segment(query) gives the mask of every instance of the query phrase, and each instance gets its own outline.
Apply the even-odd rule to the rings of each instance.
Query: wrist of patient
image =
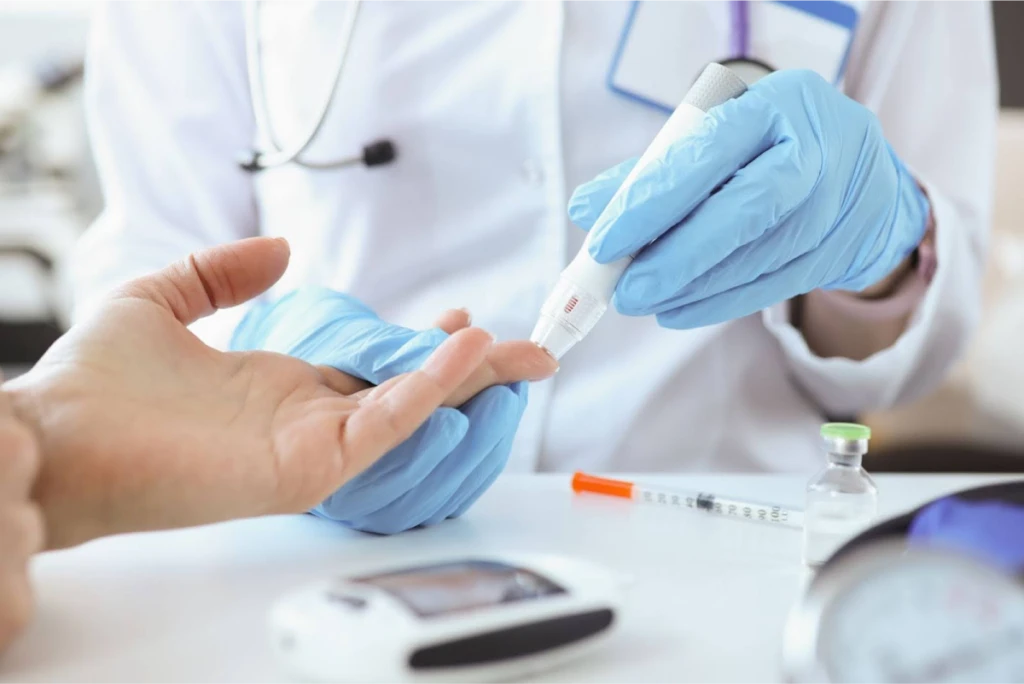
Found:
[[[38,504],[36,496],[42,471],[43,452],[43,444],[40,421],[34,408],[34,404],[25,388],[27,377],[23,375],[17,378],[0,384],[0,405],[7,415],[0,416],[0,421],[13,423],[23,431],[32,436],[28,444],[21,441],[0,445],[0,458],[4,457],[3,448],[23,449],[35,447],[35,471],[31,482],[30,493],[31,503]],[[42,506],[38,507],[42,512]]]
[[[38,449],[42,449],[42,437],[39,417],[34,398],[30,388],[30,374],[25,374],[0,384],[0,406],[6,406],[10,412],[9,417],[32,434]]]
[[[95,522],[87,511],[81,510],[81,501],[55,495],[55,491],[62,489],[61,479],[67,484],[67,476],[59,465],[63,462],[53,451],[54,445],[46,437],[46,424],[51,418],[45,414],[46,398],[45,378],[38,378],[31,371],[0,386],[4,401],[8,402],[13,418],[33,435],[38,451],[38,467],[30,496],[43,515],[45,523],[45,550],[53,550],[76,545],[100,535],[88,528],[95,527]],[[98,493],[86,483],[77,480],[70,489],[80,492],[91,489],[86,498]]]

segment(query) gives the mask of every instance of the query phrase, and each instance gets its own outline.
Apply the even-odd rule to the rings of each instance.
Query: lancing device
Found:
[[[541,308],[540,316],[530,339],[558,360],[590,332],[605,312],[620,278],[633,259],[631,255],[607,264],[599,264],[589,255],[589,235],[577,255],[561,274],[557,283]],[[697,129],[710,109],[744,93],[746,89],[746,83],[726,67],[716,63],[709,63],[616,192],[614,198],[628,190],[642,170],[659,158],[673,142]]]

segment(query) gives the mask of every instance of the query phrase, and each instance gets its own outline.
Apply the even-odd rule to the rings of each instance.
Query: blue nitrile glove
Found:
[[[431,525],[464,513],[494,481],[506,464],[514,436],[527,402],[527,384],[523,382],[509,386],[497,385],[484,390],[458,409],[441,407],[407,440],[393,449],[363,473],[352,479],[313,511],[317,515],[340,522],[355,529],[385,534],[395,533],[421,525]],[[240,323],[230,344],[233,350],[259,349],[289,354],[313,364],[327,365],[376,385],[402,373],[416,370],[447,336],[441,329],[415,331],[381,321],[368,307],[352,297],[324,288],[305,288],[289,294],[274,303],[254,308]]]
[[[943,548],[971,556],[1012,573],[1024,573],[1024,507],[994,501],[972,502],[950,497],[938,501],[928,506],[915,516],[908,532],[908,544]]]
[[[885,278],[917,247],[924,234],[930,210],[926,196],[887,143],[875,115],[812,72],[791,70],[774,73],[757,82],[744,95],[712,109],[697,133],[679,139],[639,175],[631,189],[608,203],[635,162],[621,164],[578,188],[569,203],[569,217],[575,224],[591,231],[589,254],[603,264],[635,253],[636,257],[619,281],[615,296],[616,308],[625,315],[657,315],[660,326],[691,329],[744,316],[818,288],[861,291]]]

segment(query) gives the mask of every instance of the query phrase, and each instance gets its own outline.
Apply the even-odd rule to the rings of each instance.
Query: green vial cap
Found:
[[[850,423],[827,423],[821,426],[821,436],[826,439],[855,440],[866,440],[870,439],[871,431],[869,427],[860,424]]]

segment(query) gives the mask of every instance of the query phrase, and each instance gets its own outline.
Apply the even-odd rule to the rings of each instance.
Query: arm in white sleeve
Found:
[[[981,281],[991,214],[998,92],[991,14],[989,3],[867,3],[852,50],[845,85],[846,93],[877,113],[889,142],[930,196],[934,221],[937,270],[901,336],[891,346],[859,362],[844,358],[823,358],[813,355],[800,332],[790,324],[788,303],[762,312],[766,327],[780,343],[794,379],[828,414],[847,415],[912,399],[935,387],[962,352],[979,317]]]
[[[97,9],[88,52],[85,91],[87,120],[106,207],[79,242],[74,261],[75,319],[87,313],[102,295],[125,281],[160,268],[201,248],[258,234],[258,221],[251,178],[234,163],[239,151],[252,146],[254,126],[245,64],[243,3],[171,2],[134,3],[112,2]],[[238,307],[204,319],[192,329],[213,346],[224,346],[243,311]]]

